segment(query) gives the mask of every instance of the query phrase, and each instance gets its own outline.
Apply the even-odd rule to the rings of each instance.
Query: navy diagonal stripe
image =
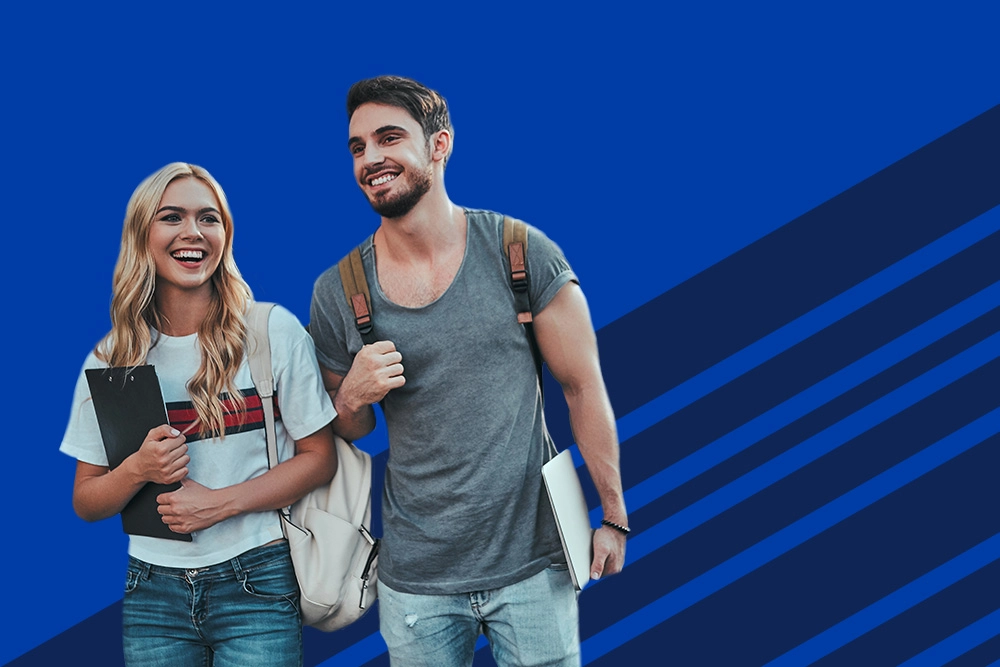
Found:
[[[928,396],[939,389],[1000,355],[1000,333],[994,335],[828,428],[715,492],[703,498],[633,539],[629,551],[637,555],[659,547],[681,535],[794,471],[828,453],[845,442]]]
[[[997,464],[996,457],[980,448],[978,463],[969,464],[967,457],[905,491],[906,501],[895,499],[857,517],[805,549],[801,549],[712,597],[657,630],[608,657],[610,666],[655,650],[666,635],[677,664],[760,664],[872,601],[871,594],[890,581],[898,586],[947,558],[949,549],[1000,530],[1000,521],[976,508],[994,505],[997,498],[988,472]],[[610,586],[592,587],[581,599],[581,637],[599,633],[611,620],[622,618],[998,406],[998,396],[981,390],[1000,377],[1000,360],[994,360],[880,423],[808,465],[709,520],[640,560],[635,560],[635,540],[630,541],[627,568]],[[907,361],[905,374],[895,367],[876,379],[822,409],[785,428],[750,450],[755,456],[727,464],[644,509],[629,512],[634,529],[641,531],[766,461],[886,393],[887,380],[901,385],[900,376],[915,377],[926,370],[1000,329],[1000,312],[994,310],[989,317],[975,322]],[[912,644],[906,633],[895,633],[875,645]],[[977,605],[984,596],[976,591],[953,617]],[[726,642],[710,641],[719,628],[725,628]],[[867,664],[863,660],[830,665]],[[932,634],[921,628],[917,637]],[[954,512],[956,519],[942,520]]]
[[[985,541],[844,620],[808,641],[767,663],[765,667],[796,667],[810,664],[902,612],[973,572],[1000,558],[1000,535],[995,535]],[[956,646],[964,647],[959,652],[952,654],[950,660],[994,635],[985,636],[977,630],[982,626],[974,624],[977,629],[964,634],[964,630],[945,642],[953,651]],[[940,653],[933,647],[920,655],[933,655]],[[1000,631],[994,620],[993,635]],[[917,661],[913,665],[936,664]],[[986,618],[994,618],[994,613]],[[968,643],[974,638],[974,643]]]
[[[704,560],[711,557],[710,553],[705,552],[705,547],[707,544],[703,539],[701,543],[695,544],[687,543],[684,547],[674,551],[670,557],[657,557],[658,562],[662,563],[659,569],[665,571],[662,577],[669,579],[676,579],[676,577],[668,576],[668,573],[672,574],[677,567],[674,558],[681,558],[691,561],[692,565],[696,565],[699,559]],[[797,492],[793,491],[791,496],[786,495],[783,500],[783,504],[772,508],[767,506],[759,506],[756,512],[743,513],[743,522],[750,521],[750,524],[743,524],[749,527],[757,525],[759,523],[769,523],[763,519],[769,519],[772,512],[778,511],[780,506],[780,512],[786,512],[785,507],[791,502],[789,509],[794,508],[798,502],[796,498]],[[734,499],[721,494],[717,499],[717,503],[718,507],[714,506],[709,502],[704,503],[702,508],[704,511],[701,516],[695,518],[703,518],[707,520],[716,516],[719,512],[724,510],[730,505],[733,500],[739,500],[739,498]],[[634,563],[636,556],[646,551],[643,543],[648,534],[654,534],[656,530],[646,531],[638,536],[630,542],[629,551],[630,560],[633,564],[626,569],[626,572],[634,571],[636,567]],[[868,457],[870,456],[870,447],[877,447],[879,442],[879,438],[868,438],[869,442],[867,447],[855,447],[857,455]],[[723,540],[725,544],[733,539],[736,536],[729,532],[721,532],[717,530],[713,532],[716,540]],[[605,619],[609,613],[618,614],[616,610],[625,605],[615,602],[605,607],[599,607],[605,614]],[[740,598],[730,600],[731,604],[745,605],[752,609],[756,606],[753,601],[749,599]],[[682,530],[678,529],[677,533],[673,533],[658,541],[649,548],[657,549],[669,539],[674,539]],[[990,375],[983,376],[977,371],[979,378],[971,384],[967,384],[962,390],[963,391],[970,389],[974,390],[977,382],[981,382],[984,377],[993,377]],[[870,414],[870,421],[880,423],[884,420],[886,413],[880,414]],[[841,547],[848,552],[861,546],[853,542],[845,544]],[[740,523],[729,522],[729,526],[728,530],[732,531],[743,532],[739,527]],[[631,599],[637,597],[649,597],[646,590],[636,591],[634,595],[628,596]],[[696,525],[701,525],[701,521],[695,521],[693,517],[684,530],[692,528]],[[777,579],[772,579],[771,585],[784,585],[780,577]],[[706,618],[702,614],[702,623],[713,623],[711,615]],[[774,634],[763,627],[758,631],[763,631],[768,638]],[[665,581],[659,588],[661,592],[669,589]],[[808,564],[800,566],[808,569],[799,574],[813,571]],[[851,537],[851,541],[858,538],[864,540],[863,534],[856,537]],[[931,419],[933,424],[933,415],[935,408],[931,408],[930,411]],[[762,590],[758,587],[757,592],[766,594],[767,588]],[[989,404],[989,395],[984,397],[985,403]],[[992,372],[996,373],[996,364],[993,364]],[[849,465],[849,463],[841,462],[840,466]],[[913,417],[909,417],[902,420],[905,422]],[[817,474],[822,475],[822,471],[818,469]],[[774,502],[782,503],[781,498]],[[654,567],[651,572],[655,572],[658,568]],[[956,396],[961,397],[961,390]],[[992,405],[996,406],[995,397]],[[710,534],[706,539],[712,539]],[[834,548],[841,548],[839,544]],[[927,412],[927,410],[923,410],[922,414]],[[654,590],[648,592],[655,594]],[[664,526],[669,525],[665,521]],[[651,568],[643,568],[648,571]],[[649,642],[645,642],[648,648]],[[745,590],[743,595],[748,594]],[[589,602],[586,599],[582,602]],[[889,410],[886,412],[891,412],[894,410]],[[589,600],[594,600],[592,596]],[[904,520],[908,520],[904,516]],[[940,407],[947,407],[943,405]]]
[[[995,410],[853,490],[709,571],[584,641],[584,663],[591,662],[659,624],[665,620],[807,540],[1000,431],[1000,408]],[[630,546],[632,551],[641,550],[644,555],[660,545],[663,536],[650,535],[640,546],[638,537]]]
[[[654,299],[620,319],[602,327],[599,336],[602,364],[616,414],[624,415],[701,372],[963,224],[1000,205],[1000,106],[993,108]],[[642,373],[634,373],[633,347],[638,337],[657,330],[656,347],[669,353],[644,357]]]
[[[972,648],[1000,634],[1000,609],[992,613],[903,663],[898,667],[941,667],[967,652]]]
[[[826,454],[875,425],[879,424],[979,366],[985,361],[1000,355],[1000,333],[995,335],[841,421],[744,476],[637,535],[629,543],[630,560],[641,558],[700,525],[794,471]]]
[[[695,376],[618,419],[619,437],[624,440],[704,396],[721,386],[888,293],[942,262],[1000,230],[1000,208],[996,208],[915,252],[735,353]]]
[[[989,287],[836,373],[706,446],[673,465],[637,484],[626,492],[626,505],[631,509],[637,509],[755,443],[829,400],[879,373],[934,341],[1000,305],[1000,283],[995,283]]]

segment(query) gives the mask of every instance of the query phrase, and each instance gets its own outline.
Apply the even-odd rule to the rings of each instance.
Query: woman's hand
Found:
[[[168,484],[180,481],[187,475],[189,458],[184,435],[167,424],[151,429],[137,451],[126,458],[123,464],[110,471],[107,466],[100,466],[78,461],[74,483],[73,500],[74,509],[81,518],[88,521],[96,521],[118,514],[141,488],[148,482]]]
[[[186,534],[205,529],[237,513],[228,508],[224,495],[190,479],[182,479],[181,488],[175,491],[161,494],[157,497],[158,509],[163,521],[173,532]]]
[[[150,430],[146,438],[138,450],[129,458],[134,459],[130,462],[136,475],[145,481],[163,484],[173,484],[187,477],[190,458],[187,454],[188,448],[185,442],[185,436],[177,430],[166,424]]]

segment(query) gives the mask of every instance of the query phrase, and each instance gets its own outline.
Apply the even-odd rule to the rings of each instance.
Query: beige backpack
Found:
[[[289,508],[279,510],[283,532],[287,538],[300,591],[302,623],[327,632],[340,629],[364,615],[377,595],[376,583],[379,542],[369,531],[371,516],[371,456],[339,437],[335,436],[338,464],[337,473],[329,484],[315,489]],[[255,302],[251,307],[248,318],[248,355],[252,378],[264,409],[269,469],[278,465],[274,413],[274,385],[267,325],[272,303]]]

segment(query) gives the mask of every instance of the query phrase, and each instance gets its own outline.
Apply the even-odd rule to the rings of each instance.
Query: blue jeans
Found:
[[[493,590],[451,595],[417,595],[399,592],[378,581],[380,629],[389,651],[392,667],[465,667],[472,665],[476,641],[482,632],[489,641],[494,659],[499,667],[576,667],[580,665],[577,595],[566,567],[556,565],[515,584]]]
[[[255,665],[299,667],[303,664],[298,588],[287,544],[283,540],[250,550],[230,560],[207,567],[189,570],[151,565],[130,556],[123,605],[123,644],[125,663],[130,667],[172,667],[183,666],[244,667]]]

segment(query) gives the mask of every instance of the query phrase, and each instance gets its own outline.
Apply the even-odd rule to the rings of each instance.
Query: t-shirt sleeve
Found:
[[[275,385],[282,422],[289,435],[296,441],[314,433],[331,422],[337,414],[325,389],[317,360],[313,341],[296,317],[282,306],[275,306],[269,319],[269,335],[272,351],[272,365],[275,376]]]
[[[308,330],[315,344],[316,355],[320,364],[334,373],[343,376],[350,370],[354,356],[361,346],[360,337],[354,329],[353,317],[349,319],[348,311],[338,268],[334,266],[319,277],[315,284],[310,309],[310,319]],[[357,338],[357,342],[349,341],[348,335],[350,329]],[[350,345],[356,345],[352,351]]]
[[[80,372],[75,389],[68,423],[60,447],[60,451],[80,461],[94,465],[107,467],[109,465],[85,372],[88,368],[100,368],[104,366],[91,352],[87,358]]]
[[[571,281],[578,283],[578,278],[571,268],[559,246],[538,229],[528,225],[527,261],[530,278],[530,293],[533,315],[540,313],[551,301],[562,287]]]

